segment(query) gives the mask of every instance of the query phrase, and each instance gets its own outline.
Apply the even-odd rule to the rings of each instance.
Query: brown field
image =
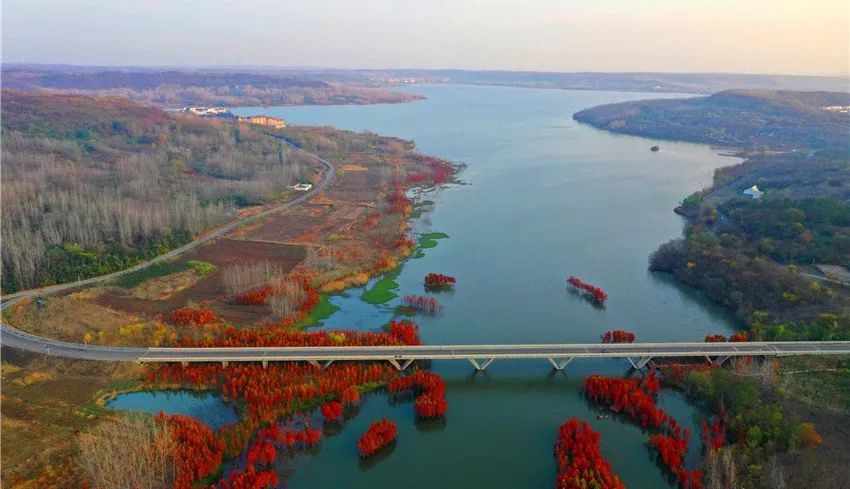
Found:
[[[140,367],[134,364],[75,361],[52,358],[21,352],[3,347],[3,360],[2,441],[3,486],[11,488],[59,488],[72,486],[67,482],[77,477],[79,470],[74,462],[75,436],[79,431],[89,429],[105,411],[89,404],[100,390],[119,380],[131,379],[139,375]],[[33,375],[46,376],[46,380],[28,385],[15,381]]]
[[[152,318],[192,303],[199,304],[208,304],[221,318],[239,324],[254,324],[270,313],[264,306],[242,306],[228,303],[221,279],[222,270],[230,266],[258,262],[268,262],[288,272],[300,263],[306,255],[303,247],[251,240],[221,239],[187,254],[183,260],[198,260],[210,263],[216,266],[216,270],[182,290],[163,300],[148,300],[120,291],[98,297],[95,303],[106,307]]]

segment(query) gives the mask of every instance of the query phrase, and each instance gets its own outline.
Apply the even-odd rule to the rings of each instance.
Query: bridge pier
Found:
[[[399,364],[399,362],[395,359],[389,359],[391,360],[387,360],[399,371],[402,371],[407,369],[415,360],[414,359],[410,359],[406,360],[403,364]]]
[[[333,360],[329,360],[327,361],[326,361],[322,367],[322,368],[326,369],[335,361]]]
[[[477,371],[482,371],[484,370],[493,362],[494,358],[486,359],[483,363],[479,363],[477,359],[473,358],[468,359],[473,366],[474,366]]]
[[[555,358],[551,357],[547,359],[555,370],[563,370],[573,359],[573,357],[566,358],[559,362]]]
[[[652,360],[652,357],[644,357],[640,358],[636,363],[632,358],[628,357],[627,358],[628,360],[632,366],[635,370],[640,370],[644,367],[645,367],[648,362]]]
[[[309,360],[308,363],[313,366],[317,368],[321,368],[321,364],[316,360]]]
[[[182,367],[188,367],[189,363],[190,362],[184,361],[182,361],[181,364]]]
[[[227,361],[222,361],[221,364],[223,368],[226,368],[227,367],[229,362]]]
[[[732,357],[727,355],[728,356],[721,356],[714,359],[710,357],[706,357],[709,363],[716,366],[720,366]]]
[[[265,370],[268,366],[268,360],[264,360],[266,359],[262,360],[262,365]]]

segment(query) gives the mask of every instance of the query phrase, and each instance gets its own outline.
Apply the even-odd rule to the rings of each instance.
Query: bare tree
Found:
[[[170,486],[175,474],[173,455],[174,451],[174,441],[169,429],[156,423],[148,417],[134,416],[125,418],[115,418],[102,422],[90,433],[81,433],[78,438],[79,456],[79,463],[88,476],[88,480],[95,489],[156,489]]]
[[[132,119],[124,125],[126,133],[112,134],[110,118],[98,129],[97,148],[83,145],[68,137],[44,137],[5,127],[7,123],[14,124],[15,115],[4,113],[2,147],[3,176],[1,189],[2,277],[24,289],[42,284],[60,269],[69,245],[94,255],[104,252],[107,244],[111,253],[118,254],[146,248],[155,240],[181,233],[195,235],[231,218],[239,205],[259,203],[277,198],[286,187],[304,177],[312,165],[282,142],[254,129],[220,122],[175,118],[155,123]],[[158,139],[167,134],[166,144],[138,144],[138,140]],[[126,118],[118,112],[104,117]],[[53,280],[70,280],[76,277],[54,277]],[[80,103],[97,104],[94,100]],[[88,117],[84,110],[79,117]]]
[[[275,320],[280,320],[297,313],[307,296],[306,292],[300,283],[289,281],[283,281],[275,292],[267,299],[267,303],[272,311],[272,318]]]
[[[785,467],[776,455],[771,456],[766,465],[766,469],[764,475],[769,487],[773,489],[786,489],[788,486],[788,478]]]
[[[739,470],[737,465],[733,447],[724,447],[716,451],[707,455],[705,460],[704,469],[705,478],[704,479],[706,489],[739,489],[740,487],[738,474]]]
[[[282,268],[265,261],[263,262],[244,265],[234,265],[223,270],[221,277],[225,289],[229,295],[235,295],[261,286],[283,277],[284,273]]]

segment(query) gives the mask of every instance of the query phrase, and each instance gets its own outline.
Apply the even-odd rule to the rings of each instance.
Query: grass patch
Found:
[[[383,278],[375,283],[372,288],[364,292],[361,296],[361,300],[368,303],[376,305],[385,303],[399,296],[391,291],[396,290],[400,287],[395,280],[398,274],[386,274]]]
[[[319,302],[310,312],[298,325],[300,327],[306,327],[314,325],[328,318],[333,314],[340,309],[340,308],[329,301],[329,294],[321,294]]]
[[[183,271],[189,268],[188,264],[170,261],[155,263],[143,269],[124,274],[116,279],[115,284],[120,287],[127,288],[133,288],[148,280]]]
[[[780,371],[787,372],[782,378],[780,387],[791,396],[811,406],[824,407],[836,410],[850,411],[850,360],[836,356],[827,357],[791,357],[782,359]]]
[[[32,385],[41,383],[51,379],[50,375],[40,372],[33,372],[20,377],[19,377],[12,381],[13,384],[19,386],[23,387],[27,387]]]
[[[2,362],[2,366],[0,366],[0,378],[4,379],[9,376],[21,371],[23,369],[20,367],[7,362]]]
[[[138,286],[130,290],[134,297],[147,300],[164,300],[185,289],[196,283],[200,277],[192,270],[185,270],[185,271],[147,280]]]
[[[146,268],[125,274],[116,279],[115,285],[129,289],[134,289],[145,283],[155,279],[178,274],[185,271],[191,270],[197,278],[202,278],[215,270],[216,266],[210,263],[197,260],[191,260],[187,262],[168,261],[155,263]],[[151,294],[144,294],[144,298],[153,299],[157,297],[147,297]]]
[[[185,264],[195,272],[198,277],[202,278],[210,273],[215,270],[216,266],[210,263],[197,260],[190,260]]]
[[[421,235],[419,239],[419,248],[432,248],[437,246],[438,242],[437,240],[449,238],[448,234],[440,232],[432,232]]]

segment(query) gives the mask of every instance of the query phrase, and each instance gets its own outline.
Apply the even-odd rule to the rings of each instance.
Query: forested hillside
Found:
[[[824,108],[850,105],[850,95],[825,92],[775,92],[735,90],[703,98],[630,102],[592,108],[573,115],[576,119],[615,131],[649,136],[722,144],[744,150],[748,160],[716,171],[712,186],[686,197],[677,211],[690,219],[684,238],[663,245],[651,256],[650,267],[655,270],[672,272],[680,280],[704,291],[708,297],[736,311],[741,320],[753,327],[752,337],[767,339],[833,339],[850,337],[850,294],[831,283],[812,281],[813,268],[806,268],[803,276],[800,268],[817,264],[850,267],[850,114]],[[742,190],[755,184],[766,193],[757,202],[743,197]]]
[[[137,102],[175,108],[193,105],[241,106],[364,104],[409,102],[423,97],[414,94],[324,81],[304,76],[183,71],[98,70],[81,68],[74,71],[53,71],[46,69],[13,69],[3,69],[4,87],[21,90],[69,93],[97,96],[120,96]]]
[[[4,90],[2,97],[2,286],[4,292],[75,280],[121,269],[190,241],[193,236],[234,216],[239,207],[279,198],[287,185],[310,177],[312,170],[282,143],[252,127],[173,114],[116,98],[93,98],[75,95],[41,94]]]
[[[604,105],[583,110],[574,114],[574,119],[611,131],[665,139],[680,140],[736,147],[786,149],[846,150],[850,145],[850,113],[825,110],[825,106],[850,106],[850,94],[834,92],[808,92],[753,90],[728,90],[710,96],[684,99],[647,100]]]

